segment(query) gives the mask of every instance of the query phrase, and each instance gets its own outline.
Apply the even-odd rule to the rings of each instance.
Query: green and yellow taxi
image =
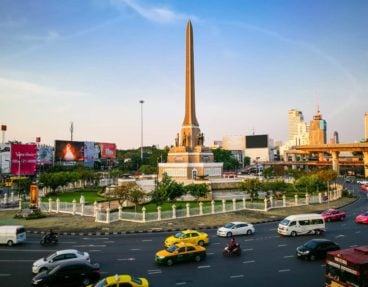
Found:
[[[169,247],[174,244],[181,242],[190,243],[197,245],[203,246],[208,244],[209,243],[209,239],[208,234],[204,232],[200,232],[196,230],[184,230],[180,232],[179,232],[174,235],[170,236],[165,239],[164,244],[165,247]]]
[[[165,264],[169,266],[174,265],[172,264],[182,262],[193,261],[198,262],[202,260],[206,257],[206,248],[202,246],[193,244],[191,243],[179,242],[163,250],[158,251],[155,256],[155,262],[159,264]]]
[[[140,287],[149,287],[149,283],[147,279],[145,278],[140,278],[125,274],[121,275],[116,274],[116,275],[106,277],[103,279],[94,284],[86,286],[89,287],[114,287],[121,286]]]

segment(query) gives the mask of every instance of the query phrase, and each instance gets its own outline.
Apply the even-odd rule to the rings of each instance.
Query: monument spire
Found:
[[[194,126],[198,127],[199,125],[196,117],[195,108],[195,92],[194,69],[194,63],[193,40],[193,33],[191,21],[189,20],[187,24],[186,31],[186,85],[185,90],[186,88],[185,103],[185,117],[183,122],[183,126]]]

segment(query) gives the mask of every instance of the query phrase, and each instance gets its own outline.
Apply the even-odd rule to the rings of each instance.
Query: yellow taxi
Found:
[[[103,279],[94,284],[86,286],[89,287],[111,287],[122,286],[141,287],[149,287],[149,283],[147,279],[145,278],[138,278],[127,274],[121,275],[116,274],[116,275],[106,277]]]
[[[165,264],[169,266],[174,265],[172,264],[182,262],[189,261],[193,261],[198,262],[202,260],[206,257],[206,248],[202,246],[196,245],[189,243],[180,242],[173,245],[163,250],[158,251],[155,256],[155,262],[159,264]]]
[[[170,236],[165,239],[164,245],[165,247],[169,247],[174,244],[181,242],[190,243],[197,245],[203,246],[208,244],[209,243],[209,239],[208,234],[204,232],[200,232],[196,230],[186,230],[182,231],[177,233],[177,234]]]

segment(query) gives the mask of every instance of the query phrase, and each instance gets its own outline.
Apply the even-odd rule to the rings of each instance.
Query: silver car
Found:
[[[47,256],[48,257],[41,258],[37,260],[33,263],[32,270],[33,273],[38,273],[44,271],[49,270],[62,263],[65,262],[81,260],[85,261],[90,262],[90,257],[88,253],[86,252],[79,251],[74,249],[69,249],[65,250],[60,250]]]
[[[250,235],[256,232],[255,231],[254,225],[246,222],[230,222],[221,227],[217,230],[217,235],[223,237],[230,237],[238,235]]]

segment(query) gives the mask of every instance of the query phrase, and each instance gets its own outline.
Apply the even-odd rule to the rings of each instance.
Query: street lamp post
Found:
[[[143,105],[144,101],[142,100],[139,101],[139,102],[141,105],[141,160],[143,163]]]
[[[21,161],[21,154],[19,151],[18,156],[18,195],[20,198],[20,177]]]

